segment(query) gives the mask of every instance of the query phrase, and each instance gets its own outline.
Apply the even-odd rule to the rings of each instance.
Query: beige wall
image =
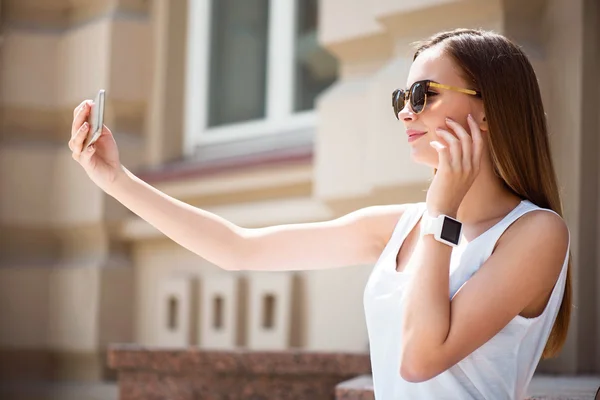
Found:
[[[225,272],[169,241],[96,189],[72,160],[66,146],[73,107],[102,87],[108,91],[107,119],[118,142],[126,165],[135,170],[161,166],[182,156],[187,22],[187,1],[168,8],[163,1],[110,1],[45,3],[51,10],[42,10],[40,2],[7,1],[0,66],[0,193],[0,251],[0,351],[14,348],[97,356],[108,343],[133,341],[146,345],[202,345],[202,285],[227,276],[220,284],[237,289],[227,321],[235,325],[235,333],[207,344],[266,347],[298,346],[310,350],[367,351],[367,340],[361,296],[371,266],[283,274],[261,281],[261,274]],[[552,145],[573,242],[575,305],[567,346],[559,358],[542,363],[539,370],[575,373],[600,371],[600,327],[597,265],[599,173],[597,158],[600,99],[595,67],[600,64],[598,33],[599,6],[591,0],[504,1],[446,0],[413,1],[321,0],[319,41],[340,60],[340,79],[318,99],[314,159],[272,168],[259,166],[152,183],[173,196],[216,213],[240,225],[250,227],[330,219],[365,205],[421,201],[432,171],[413,165],[398,123],[392,116],[388,98],[393,87],[404,86],[412,57],[411,43],[443,29],[470,27],[491,29],[514,38],[525,47],[539,76],[550,125]],[[252,340],[253,319],[261,312],[261,301],[252,302],[253,291],[264,290],[273,282],[282,282],[277,303],[286,308],[279,318],[287,325],[272,341],[267,334]],[[165,293],[181,293],[188,319],[182,337],[164,329]],[[99,378],[102,369],[89,367],[86,377]],[[77,375],[72,368],[64,367],[66,379]],[[100,356],[90,363],[102,364]]]
[[[575,161],[580,160],[584,132],[582,130],[580,113],[581,107],[582,77],[582,26],[564,23],[567,19],[582,18],[582,2],[576,1],[569,4],[554,2],[553,7],[549,8],[543,22],[548,34],[547,48],[548,54],[546,65],[550,72],[546,84],[546,105],[550,130],[553,134],[552,139],[553,150],[560,155],[557,159],[557,172],[562,186],[565,215],[571,230],[571,247],[573,251],[573,260],[576,266],[581,265],[581,253],[579,249],[581,233],[580,208],[583,193],[580,180],[573,178],[581,176],[583,164]],[[560,364],[553,361],[557,368],[571,370],[576,369],[578,354],[577,348],[581,317],[579,313],[581,302],[576,295],[574,299],[576,305],[573,309],[572,325],[570,330],[568,347],[571,351],[563,352]],[[573,271],[574,287],[576,293],[582,277],[580,269],[576,267]],[[570,94],[568,102],[559,100],[567,90]]]
[[[48,305],[49,289],[49,278],[51,271],[46,268],[17,268],[11,269],[4,268],[0,270],[0,293],[2,297],[0,304],[0,345],[2,347],[31,348],[42,348],[48,346],[48,327],[49,309]]]

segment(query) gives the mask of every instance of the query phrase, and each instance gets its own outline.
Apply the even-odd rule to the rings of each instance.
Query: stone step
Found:
[[[593,400],[600,386],[600,376],[548,376],[540,375],[533,378],[528,390],[528,399],[534,400]],[[372,379],[370,375],[362,375],[341,383],[336,386],[336,400],[374,400],[373,387]]]

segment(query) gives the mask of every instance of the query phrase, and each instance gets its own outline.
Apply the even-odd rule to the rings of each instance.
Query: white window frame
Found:
[[[188,34],[185,106],[185,131],[184,150],[186,155],[193,156],[198,145],[208,145],[236,141],[243,139],[273,135],[275,140],[276,135],[292,131],[312,131],[316,126],[316,112],[312,110],[294,112],[294,85],[296,14],[296,0],[270,0],[267,62],[266,113],[265,118],[215,127],[208,127],[209,90],[212,0],[193,0],[189,3],[188,22]]]

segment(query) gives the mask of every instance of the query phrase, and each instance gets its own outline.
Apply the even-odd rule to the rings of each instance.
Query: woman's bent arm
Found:
[[[123,167],[123,171],[106,192],[115,199],[177,243],[223,269],[230,270],[299,270],[336,267],[374,263],[402,211],[403,206],[377,206],[364,208],[331,221],[285,225],[253,229],[242,228],[225,219],[207,211],[192,206],[169,196],[141,180]]]

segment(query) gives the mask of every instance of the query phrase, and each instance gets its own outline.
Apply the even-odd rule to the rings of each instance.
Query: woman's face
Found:
[[[408,103],[398,114],[398,118],[404,122],[413,160],[436,169],[438,165],[438,158],[437,151],[429,145],[433,140],[446,144],[444,140],[436,134],[436,128],[441,128],[455,134],[446,124],[445,119],[449,117],[463,126],[470,135],[466,117],[471,113],[473,117],[483,129],[485,129],[483,104],[480,98],[452,90],[431,87],[428,92],[425,109],[419,114],[414,114]],[[410,88],[414,82],[428,79],[438,83],[466,89],[474,89],[460,76],[460,71],[451,58],[443,52],[441,46],[435,46],[422,52],[413,63],[410,69],[406,88]],[[417,134],[413,138],[409,136]]]

